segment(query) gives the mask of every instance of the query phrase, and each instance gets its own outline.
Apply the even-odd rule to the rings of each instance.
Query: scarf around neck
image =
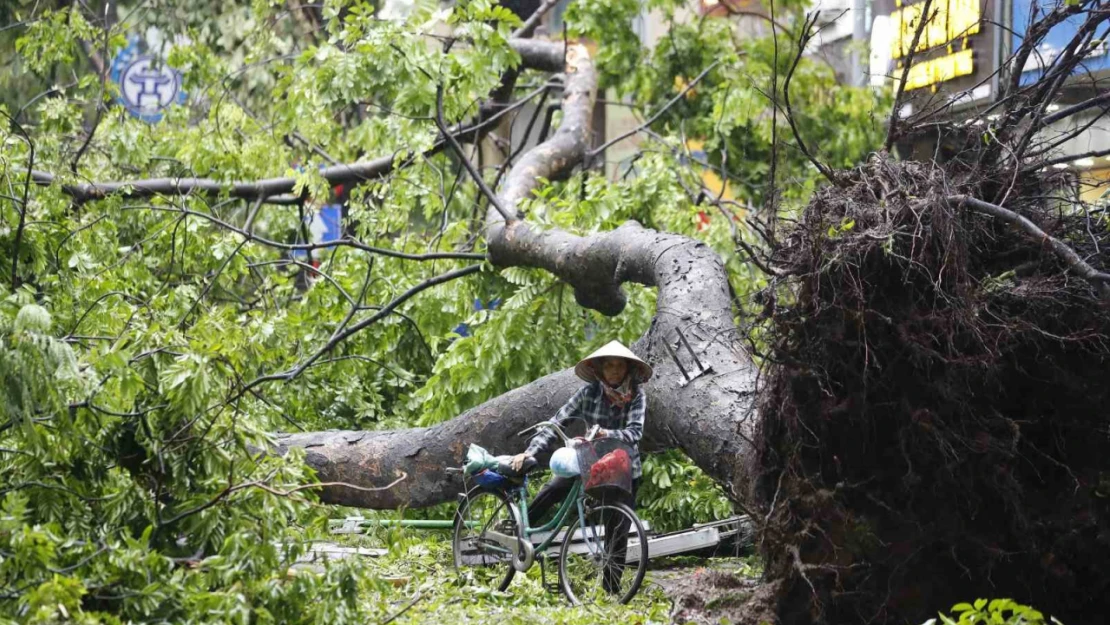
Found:
[[[632,381],[633,376],[629,373],[625,378],[622,384],[617,387],[610,386],[600,375],[598,379],[605,396],[611,405],[619,409],[623,409],[631,400],[633,396]]]

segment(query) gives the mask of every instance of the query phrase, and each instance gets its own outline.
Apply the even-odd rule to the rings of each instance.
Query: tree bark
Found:
[[[658,288],[657,309],[650,328],[631,348],[655,368],[656,374],[646,388],[648,395],[645,448],[679,448],[726,489],[733,500],[744,500],[755,418],[756,369],[735,326],[726,270],[719,256],[704,244],[690,238],[653,231],[631,221],[610,232],[581,238],[559,230],[540,231],[521,219],[508,224],[494,211],[488,216],[487,239],[490,259],[495,265],[545,268],[572,286],[578,303],[612,316],[621,313],[627,301],[621,287],[627,281]],[[388,484],[402,472],[409,477],[391,490],[368,492],[341,487],[322,488],[322,499],[330,503],[380,509],[430,506],[450,499],[462,489],[461,479],[444,468],[461,465],[470,442],[498,453],[518,453],[526,444],[515,433],[553,415],[581,384],[569,369],[542,378],[489,401],[445,423],[430,428],[369,432],[313,432],[279,436],[280,448],[302,447],[320,479],[370,487]],[[540,184],[539,177],[551,179],[567,173],[582,160],[588,148],[589,120],[596,94],[597,77],[586,49],[576,45],[565,52],[564,122],[553,136],[527,153],[508,175],[498,199],[511,211]],[[564,58],[563,45],[531,42],[526,50],[517,48],[533,67],[558,67]],[[690,350],[680,341],[679,332],[689,342]]]

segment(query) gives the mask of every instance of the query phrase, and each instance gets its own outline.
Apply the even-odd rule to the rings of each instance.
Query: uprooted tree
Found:
[[[604,149],[591,136],[600,70],[584,45],[530,40],[531,20],[507,39],[506,15],[474,3],[456,17],[457,29],[440,53],[403,29],[353,21],[331,33],[342,45],[320,44],[315,56],[397,54],[394,76],[370,78],[385,114],[352,131],[382,136],[424,125],[408,146],[346,166],[327,151],[331,142],[357,153],[325,127],[274,116],[269,132],[331,164],[289,177],[237,182],[173,172],[163,177],[99,182],[38,167],[39,162],[79,164],[102,120],[98,102],[92,128],[76,149],[42,153],[18,112],[8,111],[14,153],[7,173],[11,292],[50,294],[52,280],[91,279],[160,244],[171,262],[149,265],[164,299],[96,286],[64,303],[83,303],[58,345],[35,309],[22,306],[12,328],[45,344],[47,357],[22,355],[43,372],[65,369],[73,389],[44,408],[28,383],[11,395],[8,427],[33,429],[56,409],[76,420],[108,418],[110,432],[88,425],[93,440],[108,440],[137,501],[148,495],[155,541],[187,536],[240,495],[287,497],[299,492],[300,473],[272,454],[197,468],[192,444],[268,445],[253,421],[250,438],[238,434],[236,419],[258,409],[297,428],[306,408],[297,395],[329,386],[311,373],[354,363],[380,371],[377,401],[410,390],[412,366],[396,368],[366,342],[418,348],[419,327],[445,321],[404,316],[401,305],[491,266],[544,270],[514,277],[533,291],[560,289],[555,329],[575,312],[561,310],[564,284],[579,306],[618,319],[632,297],[641,308],[654,302],[653,314],[632,348],[658,371],[649,387],[648,446],[680,449],[754,519],[768,574],[741,617],[795,622],[911,621],[971,595],[1014,595],[1075,621],[1106,610],[1108,541],[1105,410],[1110,353],[1110,278],[1102,246],[1110,244],[1105,213],[1078,202],[1069,173],[1046,168],[1063,139],[1041,133],[1049,123],[1108,103],[1105,95],[1051,114],[1048,107],[1110,18],[1104,6],[1091,1],[1057,7],[1032,29],[1008,66],[1021,68],[1054,23],[1081,14],[1085,25],[1037,83],[1024,86],[1008,75],[996,105],[972,119],[948,120],[943,105],[890,123],[885,142],[854,168],[826,161],[830,148],[813,137],[815,113],[799,114],[797,88],[812,24],[769,19],[771,52],[726,39],[730,61],[758,54],[770,67],[758,122],[771,128],[761,203],[739,227],[738,205],[687,172],[674,177],[685,204],[721,215],[737,263],[760,271],[752,301],[738,298],[731,264],[703,240],[626,221],[576,235],[543,210],[555,185],[580,202],[620,203],[603,177],[591,173]],[[278,435],[275,443],[315,469],[324,502],[372,508],[422,507],[450,500],[462,485],[442,469],[460,462],[470,442],[505,453],[524,446],[515,433],[551,415],[578,386],[569,368],[525,383],[438,423],[416,428],[305,431]],[[520,155],[514,149],[491,176],[466,148],[538,94],[546,100],[552,74],[561,75],[561,121],[544,121],[543,140]],[[334,184],[359,185],[363,210],[348,216],[358,223],[339,241],[283,240],[258,231],[304,230],[302,215],[262,216],[282,205],[299,207]],[[644,164],[643,178],[665,172],[678,148],[654,132],[705,113],[687,101],[701,79],[728,83],[714,63],[658,104],[640,130],[655,137],[661,161]],[[275,305],[267,266],[284,266],[315,282],[300,298],[330,298],[330,319],[251,317]],[[59,345],[120,341],[137,332],[155,335],[159,345],[81,370]],[[61,264],[63,246],[104,220],[114,227],[91,244],[133,240],[108,270],[76,252]],[[900,162],[889,154],[895,142],[928,129],[961,155],[945,163]],[[359,100],[325,78],[293,74],[279,88],[306,111],[331,99]],[[176,249],[200,225],[220,233],[216,263]],[[826,178],[794,220],[782,206],[803,171]],[[95,509],[101,490],[27,480],[4,491],[54,490]],[[52,240],[32,218],[35,201],[65,203],[63,234]],[[127,305],[132,317],[97,336],[77,331],[109,305]],[[439,232],[426,250],[398,243],[405,221],[420,217]],[[602,47],[626,45],[618,35],[592,31],[601,47],[602,75],[610,81],[628,64]],[[324,246],[363,255],[363,266],[309,265],[307,257]],[[205,131],[220,133],[220,123],[266,125],[241,102],[232,116],[214,107]],[[258,347],[243,335],[274,330],[307,334],[302,343]],[[373,283],[393,279],[406,286],[381,305],[368,303]],[[745,110],[727,92],[713,100],[714,124]],[[420,211],[390,209],[424,194],[437,175],[441,192]],[[411,279],[400,266],[476,263]],[[728,175],[731,143],[722,138],[708,166]],[[462,368],[462,342],[433,376],[452,377],[452,363],[474,376],[490,374]],[[224,144],[263,152],[270,144],[239,132]],[[447,227],[455,193],[467,197],[458,227]],[[588,4],[580,19],[595,26],[614,16]],[[529,98],[512,100],[518,81],[541,76]],[[425,404],[452,409],[433,389],[416,392]],[[432,169],[406,186],[404,172],[422,163]],[[214,550],[218,530],[186,547]],[[97,397],[106,388],[126,398],[106,406]],[[677,46],[655,60],[686,63]],[[897,78],[893,110],[899,110],[906,76]],[[699,30],[674,27],[679,39],[697,40]],[[184,50],[180,56],[204,70],[205,58]],[[468,96],[492,93],[482,107],[470,107]],[[121,218],[133,212],[148,216],[142,227]],[[381,103],[423,112],[405,118]],[[160,313],[168,311],[179,324],[163,329]],[[281,251],[282,260],[267,260],[254,250]],[[225,388],[199,390],[209,375]],[[481,54],[497,71],[474,69]]]

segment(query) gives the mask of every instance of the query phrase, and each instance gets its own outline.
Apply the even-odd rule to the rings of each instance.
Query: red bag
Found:
[[[629,454],[623,449],[618,448],[604,455],[591,466],[585,486],[586,491],[602,487],[617,487],[627,491],[631,491],[631,460]]]

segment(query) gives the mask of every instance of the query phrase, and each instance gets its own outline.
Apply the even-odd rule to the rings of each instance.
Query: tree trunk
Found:
[[[578,303],[609,315],[620,314],[627,300],[620,287],[627,281],[658,287],[657,312],[648,331],[631,348],[654,367],[657,374],[646,387],[648,398],[645,444],[646,448],[680,447],[707,473],[731,489],[729,495],[739,501],[745,494],[755,419],[754,402],[756,370],[734,323],[727,272],[720,258],[704,244],[690,238],[652,231],[632,221],[611,232],[581,238],[558,230],[538,231],[522,220],[507,222],[491,209],[487,230],[488,253],[494,265],[539,267],[548,270],[572,286]],[[379,509],[430,506],[450,499],[463,488],[459,478],[444,468],[460,465],[471,442],[497,453],[516,453],[526,445],[515,433],[553,415],[581,384],[570,369],[545,377],[489,401],[445,423],[429,428],[371,432],[311,432],[279,437],[281,448],[302,447],[322,482],[344,482],[365,487],[381,487],[405,473],[406,479],[392,489],[369,492],[339,486],[322,489],[324,502]],[[563,123],[550,139],[530,150],[508,174],[497,200],[510,211],[538,185],[540,177],[551,179],[564,175],[585,158],[597,80],[592,61],[581,45],[565,51],[563,45],[532,42],[526,50],[516,46],[531,67],[558,67],[566,57]],[[711,371],[686,382],[704,368]],[[673,349],[685,373],[670,355]],[[689,342],[689,351],[682,342],[679,333]]]

